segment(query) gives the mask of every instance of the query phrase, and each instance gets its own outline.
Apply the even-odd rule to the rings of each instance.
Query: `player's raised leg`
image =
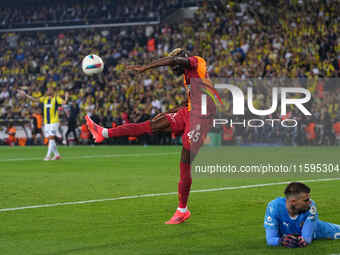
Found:
[[[104,140],[103,131],[104,128],[94,122],[89,116],[90,115],[86,115],[85,117],[87,126],[88,126],[89,130],[93,137],[96,143],[100,143]]]
[[[105,139],[113,137],[130,136],[139,136],[145,134],[150,134],[158,132],[171,132],[170,124],[165,116],[163,117],[157,118],[140,123],[130,123],[126,124],[113,128],[105,128],[97,124],[87,115],[85,118],[89,129],[94,138],[96,143],[100,143]]]

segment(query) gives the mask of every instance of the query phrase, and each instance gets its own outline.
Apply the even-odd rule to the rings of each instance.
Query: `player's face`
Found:
[[[293,210],[294,208],[295,213],[299,214],[307,212],[310,208],[311,201],[310,198],[310,194],[306,193],[302,193],[298,195],[297,195],[295,199],[293,200],[295,200],[292,204]]]
[[[54,94],[54,89],[50,87],[47,89],[46,95],[47,93],[47,96],[53,96]]]

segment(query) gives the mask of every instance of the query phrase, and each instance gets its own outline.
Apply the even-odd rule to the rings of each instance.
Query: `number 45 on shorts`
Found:
[[[200,139],[201,134],[200,131],[200,125],[196,125],[196,128],[187,133],[187,135],[190,141],[195,143],[199,141]]]

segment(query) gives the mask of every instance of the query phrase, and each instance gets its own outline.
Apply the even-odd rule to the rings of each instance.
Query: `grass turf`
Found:
[[[340,254],[340,241],[320,240],[303,249],[270,248],[266,246],[263,225],[264,212],[267,202],[281,195],[285,185],[279,185],[210,192],[192,193],[190,197],[190,208],[193,217],[182,225],[170,226],[163,224],[173,213],[177,204],[177,195],[172,195],[68,205],[0,212],[0,253],[8,255],[17,254],[184,254],[318,254]],[[42,161],[47,147],[8,148],[0,146],[0,209],[65,202],[82,201],[143,194],[174,192],[177,188],[180,147],[140,147],[136,146],[114,147],[104,146],[84,147],[59,147],[63,160],[46,162]],[[225,147],[226,159],[234,164],[250,164],[250,162],[286,162],[289,158],[299,163],[314,162],[339,162],[340,147],[276,147],[272,148],[244,147]],[[340,180],[331,180],[326,182],[313,182],[308,184],[312,189],[312,198],[317,202],[320,219],[340,224],[340,198],[338,194]],[[291,176],[258,176],[250,178],[243,177],[213,176],[207,178],[200,176],[194,176],[192,190],[269,183],[294,180]],[[302,179],[315,179],[320,178],[309,174]],[[331,178],[337,176],[323,176]]]

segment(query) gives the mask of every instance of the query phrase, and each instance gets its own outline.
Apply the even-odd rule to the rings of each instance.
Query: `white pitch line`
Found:
[[[0,212],[16,211],[20,210],[29,209],[49,207],[55,207],[69,205],[87,204],[100,202],[109,201],[123,200],[141,198],[154,197],[166,196],[171,195],[177,195],[177,192],[170,192],[166,193],[145,194],[139,195],[125,196],[113,198],[100,199],[83,201],[65,202],[56,203],[50,204],[35,205],[12,208],[6,208],[0,209]],[[195,193],[210,192],[230,190],[245,189],[261,187],[282,185],[284,184],[288,184],[292,181],[287,181],[283,182],[280,182],[260,184],[249,185],[229,187],[214,188],[210,189],[192,190],[191,193]],[[324,178],[326,179],[303,180],[299,181],[305,183],[316,182],[320,182],[335,181],[340,180],[340,178]]]
[[[62,157],[62,160],[86,159],[97,158],[107,158],[126,157],[140,157],[151,156],[155,156],[172,155],[181,153],[179,152],[170,152],[164,153],[166,152],[162,153],[145,153],[125,154],[106,154],[102,155],[98,154],[94,155],[86,155],[80,156]],[[41,161],[44,159],[41,157],[35,157],[31,158],[18,158],[4,159],[0,159],[0,162],[7,162],[26,161],[32,161],[37,160]]]

